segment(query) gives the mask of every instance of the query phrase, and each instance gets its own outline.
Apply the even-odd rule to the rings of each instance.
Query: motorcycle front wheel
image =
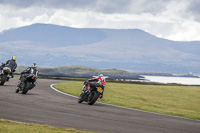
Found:
[[[78,99],[78,103],[82,103],[83,101],[83,95],[85,94],[81,93],[79,98]]]

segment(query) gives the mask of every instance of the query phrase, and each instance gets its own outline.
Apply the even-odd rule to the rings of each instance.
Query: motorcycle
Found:
[[[9,81],[11,72],[11,69],[8,67],[4,67],[0,72],[0,85],[5,85],[3,84],[7,81]]]
[[[19,93],[17,92],[22,91],[22,94],[26,94],[29,90],[33,89],[36,85],[37,76],[34,74],[29,74],[19,86],[17,90],[16,88],[16,93]]]
[[[81,93],[79,98],[78,99],[78,103],[82,103],[84,101],[88,103],[89,105],[93,105],[97,100],[98,98],[102,98],[104,90],[102,85],[99,85],[97,84],[91,87],[90,85],[87,86],[86,84],[89,84],[87,83],[85,82],[83,86],[84,87],[88,87],[86,88],[88,89],[83,89],[81,90],[85,90],[87,91],[82,91],[82,93]]]

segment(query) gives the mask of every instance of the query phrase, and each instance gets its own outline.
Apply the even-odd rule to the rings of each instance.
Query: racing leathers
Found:
[[[85,93],[89,90],[87,90],[88,86],[92,87],[101,86],[103,90],[104,90],[106,83],[105,78],[99,77],[91,79],[90,79],[83,83],[86,85],[82,88],[83,93]],[[104,97],[103,96],[103,92],[101,96],[100,98]]]
[[[4,62],[0,68],[1,71],[4,67],[9,67],[11,70],[11,74],[10,74],[12,78],[14,77],[13,74],[15,71],[17,67],[17,62],[16,64],[15,60],[11,60],[13,59],[9,60],[5,63]]]
[[[20,81],[18,84],[18,88],[21,84],[21,82],[22,84],[28,75],[29,77],[29,74],[33,74],[37,76],[38,72],[39,71],[35,68],[37,67],[28,67],[27,69],[22,72],[21,71],[21,75],[19,79]]]

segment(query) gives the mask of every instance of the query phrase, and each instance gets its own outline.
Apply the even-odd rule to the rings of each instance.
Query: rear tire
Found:
[[[26,94],[28,91],[30,87],[30,83],[28,82],[27,81],[26,85],[22,91],[22,94]]]
[[[7,75],[3,74],[5,75],[2,75],[0,82],[0,85],[4,85],[5,81],[6,81]]]
[[[94,91],[93,91],[89,94],[88,98],[88,102],[86,102],[90,105],[92,105],[97,101],[98,97],[98,92]]]

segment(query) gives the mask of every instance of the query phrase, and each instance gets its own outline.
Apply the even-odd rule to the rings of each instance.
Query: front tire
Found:
[[[98,92],[94,91],[93,91],[89,94],[87,103],[90,105],[92,105],[97,101],[98,97]]]
[[[83,95],[85,94],[81,93],[79,98],[78,99],[78,103],[82,103],[84,100],[83,99]]]

